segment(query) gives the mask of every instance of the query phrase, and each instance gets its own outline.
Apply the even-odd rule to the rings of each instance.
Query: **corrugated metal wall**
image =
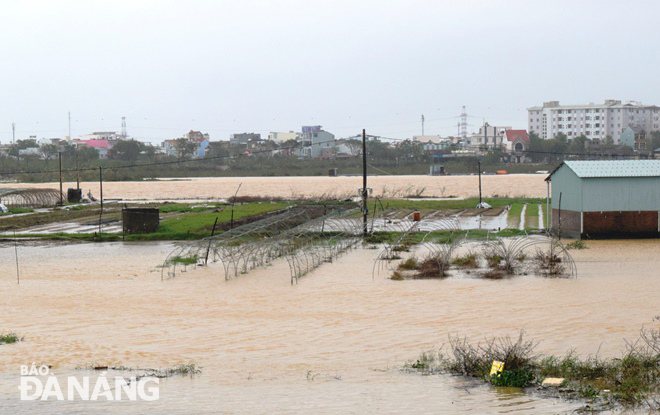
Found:
[[[582,179],[583,201],[583,211],[588,212],[613,211],[660,211],[660,177],[621,177],[619,178],[588,178]],[[554,191],[555,181],[553,175],[553,206],[554,204]],[[564,209],[564,204],[562,200],[562,209]]]
[[[582,181],[567,165],[563,165],[552,175],[551,186],[551,201],[553,209],[558,209],[560,193],[561,191],[561,209],[564,210],[580,211],[582,204]]]

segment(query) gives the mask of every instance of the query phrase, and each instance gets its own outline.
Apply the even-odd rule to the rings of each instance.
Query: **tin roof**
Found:
[[[611,160],[589,161],[565,161],[552,171],[546,180],[551,180],[551,176],[560,168],[564,165],[568,166],[579,178],[614,177],[660,177],[660,160]]]

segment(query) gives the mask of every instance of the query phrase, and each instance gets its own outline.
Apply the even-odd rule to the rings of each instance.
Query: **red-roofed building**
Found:
[[[529,149],[530,139],[526,130],[506,130],[503,142],[506,151],[510,153],[510,158],[511,162],[521,163],[525,161],[525,151]]]
[[[85,145],[89,147],[95,148],[99,153],[99,159],[106,159],[109,151],[118,141],[117,139],[106,138],[89,138],[87,139],[74,139],[73,142],[77,145]],[[88,136],[93,137],[93,135]]]

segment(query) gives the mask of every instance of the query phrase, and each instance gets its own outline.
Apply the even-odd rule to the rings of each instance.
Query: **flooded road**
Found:
[[[92,409],[114,414],[157,412],[178,414],[197,413],[502,413],[545,414],[570,413],[580,405],[487,386],[477,381],[448,376],[422,376],[399,371],[406,361],[417,358],[422,351],[442,346],[450,333],[477,340],[487,336],[516,335],[523,328],[529,337],[541,341],[538,352],[560,354],[574,348],[582,355],[618,356],[624,347],[624,339],[635,339],[641,326],[650,324],[658,311],[660,241],[589,241],[587,250],[572,252],[579,268],[578,279],[545,279],[526,275],[499,281],[468,279],[392,281],[386,271],[371,277],[378,250],[357,249],[311,272],[292,287],[285,259],[225,282],[220,265],[194,269],[161,283],[159,266],[174,246],[168,243],[131,244],[127,243],[18,246],[20,285],[16,284],[14,245],[0,247],[1,275],[0,331],[17,331],[26,341],[11,345],[0,345],[0,413],[88,413]],[[204,368],[197,378],[177,377],[160,380],[160,400],[153,402],[20,401],[17,387],[20,380],[19,366],[34,363],[52,364],[56,376],[97,376],[94,372],[73,370],[76,366],[90,363],[161,368],[180,363],[194,363]]]

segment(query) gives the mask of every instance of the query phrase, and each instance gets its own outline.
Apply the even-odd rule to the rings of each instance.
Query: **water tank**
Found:
[[[67,195],[67,199],[68,203],[80,203],[82,196],[82,190],[78,188],[76,189],[72,188],[68,188]]]

